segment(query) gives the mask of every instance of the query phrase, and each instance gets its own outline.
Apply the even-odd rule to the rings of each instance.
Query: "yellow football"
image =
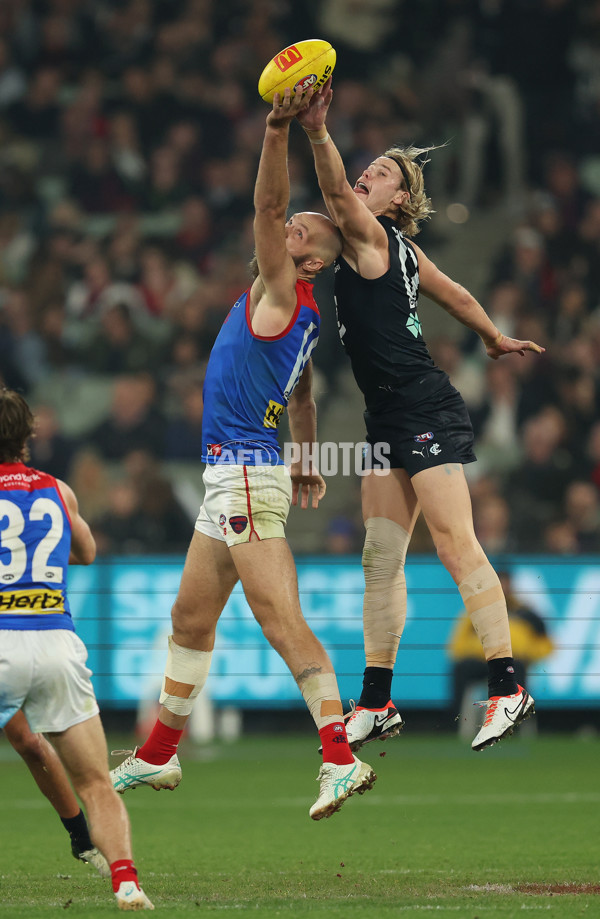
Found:
[[[272,103],[275,92],[283,93],[286,87],[292,88],[294,92],[304,92],[312,86],[318,88],[324,84],[332,73],[336,62],[336,52],[329,42],[317,39],[301,41],[282,50],[264,68],[258,83],[258,91],[264,101]]]

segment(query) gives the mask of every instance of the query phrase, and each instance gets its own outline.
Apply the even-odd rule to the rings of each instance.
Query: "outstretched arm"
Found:
[[[524,355],[526,350],[541,353],[546,350],[533,342],[516,340],[503,335],[492,321],[478,301],[463,287],[441,272],[419,247],[411,243],[417,254],[419,267],[419,281],[420,291],[427,297],[440,305],[452,316],[479,335],[484,343],[488,356],[495,360],[508,353],[517,353]]]
[[[298,113],[297,119],[304,129],[311,142],[318,180],[328,211],[342,233],[345,243],[353,247],[368,245],[380,246],[387,250],[387,237],[384,230],[362,201],[357,198],[347,178],[342,158],[327,130],[326,118],[333,94],[331,77],[324,85],[321,90],[313,95],[307,107]]]
[[[289,130],[290,123],[307,101],[299,95],[292,97],[290,89],[286,88],[283,97],[275,93],[272,110],[267,117],[267,125],[258,170],[254,195],[255,216],[254,227],[256,254],[260,276],[269,302],[274,306],[294,308],[296,301],[295,287],[296,281],[296,267],[286,248],[285,223],[290,191],[287,161]]]

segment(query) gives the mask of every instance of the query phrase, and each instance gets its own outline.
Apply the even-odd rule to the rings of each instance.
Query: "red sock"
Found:
[[[122,859],[114,862],[110,865],[113,892],[117,892],[121,883],[126,882],[134,882],[139,890],[139,885],[137,877],[137,871],[132,860],[128,859]]]
[[[154,765],[162,765],[166,763],[177,750],[177,746],[184,731],[165,726],[158,718],[150,735],[141,748],[136,752],[136,756],[145,761]]]
[[[325,726],[318,732],[321,739],[323,751],[323,761],[333,763],[337,765],[350,765],[354,760],[353,755],[349,748],[346,731],[344,723],[340,721]]]

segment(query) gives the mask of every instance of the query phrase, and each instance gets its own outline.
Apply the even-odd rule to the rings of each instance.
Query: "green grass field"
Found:
[[[183,782],[174,793],[141,788],[124,795],[132,820],[135,854],[143,885],[162,917],[239,913],[255,917],[347,917],[351,919],[401,916],[520,917],[531,912],[553,917],[600,916],[600,832],[599,741],[567,737],[513,738],[478,755],[455,738],[405,735],[395,740],[368,745],[362,753],[380,776],[372,792],[354,797],[333,818],[316,823],[308,818],[308,808],[316,796],[319,761],[313,737],[248,737],[228,746],[182,747]],[[67,837],[52,809],[38,792],[26,769],[2,739],[0,743],[2,838],[0,914],[12,917],[50,917],[67,908],[70,915],[93,919],[117,913],[109,884],[70,857]],[[110,738],[109,743],[122,745],[123,738]]]

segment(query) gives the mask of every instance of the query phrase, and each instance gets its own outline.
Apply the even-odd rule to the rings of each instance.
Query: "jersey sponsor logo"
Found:
[[[222,444],[207,444],[207,456],[213,456],[217,457],[221,455],[222,449]]]
[[[229,522],[235,534],[240,534],[246,529],[248,522],[248,518],[243,515],[235,515],[229,518]]]
[[[412,454],[415,455],[419,455],[423,458],[425,457],[425,453],[427,448],[423,448],[422,450],[412,450]]]
[[[414,442],[420,443],[424,443],[433,440],[434,434],[433,432],[427,432],[422,434],[413,436]]]
[[[263,426],[266,428],[277,428],[281,420],[285,407],[281,404],[273,400],[269,400],[263,421]]]
[[[34,614],[65,613],[64,598],[62,591],[44,590],[21,590],[17,591],[0,591],[0,614],[14,613],[28,615]]]
[[[296,46],[290,46],[278,54],[274,59],[274,63],[281,72],[284,73],[291,67],[298,62],[302,60],[302,55],[298,50]]]

